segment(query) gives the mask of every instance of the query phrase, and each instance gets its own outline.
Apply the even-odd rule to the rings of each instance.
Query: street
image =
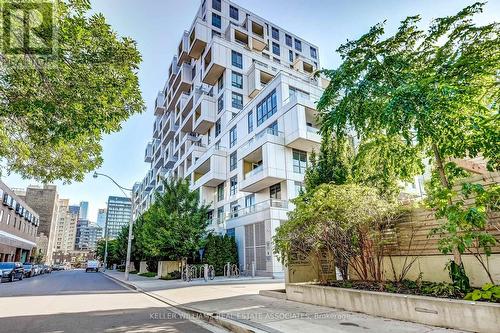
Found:
[[[10,333],[19,332],[27,333],[52,332],[208,332],[215,330],[203,324],[204,328],[183,318],[168,309],[167,305],[141,293],[129,289],[115,282],[101,273],[86,273],[82,270],[56,272],[9,283],[5,282],[0,285],[0,332]]]

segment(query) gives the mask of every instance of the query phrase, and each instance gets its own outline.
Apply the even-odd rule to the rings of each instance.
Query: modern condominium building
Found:
[[[108,197],[107,210],[106,221],[105,225],[104,236],[110,239],[116,238],[121,231],[123,227],[129,225],[131,217],[132,212],[132,208],[131,199],[124,197],[110,196]]]
[[[77,224],[79,217],[79,213],[73,209],[70,209],[69,200],[67,199],[59,199],[58,212],[58,219],[56,227],[56,231],[54,247],[54,252],[63,252],[61,253],[66,254],[75,250],[75,244],[77,228]]]
[[[259,275],[282,276],[283,268],[272,252],[272,239],[276,228],[287,219],[287,212],[291,209],[289,200],[297,196],[302,186],[309,153],[319,147],[321,139],[317,129],[315,104],[327,83],[313,74],[319,67],[319,51],[317,46],[233,3],[225,0],[204,0],[188,30],[181,34],[178,47],[166,73],[166,81],[155,102],[152,141],[148,143],[145,152],[145,162],[150,163],[150,168],[142,181],[134,185],[134,218],[145,211],[154,199],[154,192],[163,190],[161,180],[168,177],[189,179],[192,190],[197,190],[202,201],[210,205],[210,230],[236,236],[241,268],[248,271],[254,262]]]

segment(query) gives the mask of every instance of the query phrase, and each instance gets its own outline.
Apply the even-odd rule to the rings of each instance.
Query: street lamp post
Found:
[[[126,198],[130,198],[124,191],[130,191],[131,209],[131,213],[129,223],[129,231],[127,249],[125,269],[125,280],[129,280],[129,270],[131,255],[131,243],[132,239],[133,217],[134,204],[133,199],[133,189],[129,189],[121,186],[115,180],[109,176],[105,174],[94,172],[93,177],[96,178],[99,176],[105,177],[111,180],[122,192]],[[105,233],[106,233],[105,240],[105,250],[104,261],[107,265],[107,247],[108,243],[107,226],[107,220],[106,218]]]

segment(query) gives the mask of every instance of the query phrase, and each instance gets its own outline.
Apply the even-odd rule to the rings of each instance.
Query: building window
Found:
[[[215,126],[215,137],[219,136],[221,132],[221,120],[220,118],[216,121]]]
[[[276,89],[274,89],[271,93],[264,98],[257,106],[257,127],[261,124],[275,113],[276,113],[277,109],[277,102]]]
[[[292,37],[290,35],[286,34],[285,35],[285,42],[287,46],[292,47]]]
[[[234,201],[230,203],[230,209],[231,217],[233,218],[238,217],[239,206],[238,201]]]
[[[219,113],[223,110],[224,106],[224,94],[221,94],[218,99],[218,113]]]
[[[232,92],[232,107],[238,109],[243,109],[243,95],[238,93]]]
[[[270,198],[273,199],[281,199],[281,184],[279,183],[276,184],[271,186],[270,189]]]
[[[302,50],[302,45],[300,40],[296,39],[295,40],[295,49],[301,52]]]
[[[230,171],[232,171],[236,169],[237,167],[237,153],[236,151],[230,154]]]
[[[224,200],[224,185],[226,184],[222,183],[217,186],[217,200],[220,201]]]
[[[297,197],[302,193],[303,193],[305,188],[303,183],[301,182],[299,182],[295,181],[294,184],[295,189],[295,193]]]
[[[221,28],[221,16],[217,14],[213,13],[212,14],[212,24],[214,27]]]
[[[289,50],[289,61],[292,62],[294,61],[293,51]]]
[[[242,54],[235,51],[232,51],[232,65],[238,68],[243,68],[243,65]]]
[[[270,133],[276,136],[278,136],[279,131],[278,130],[278,125],[277,121],[275,121],[270,125],[268,127],[268,133]]]
[[[217,218],[219,222],[223,221],[224,217],[224,206],[217,208]]]
[[[223,74],[219,77],[217,85],[218,89],[218,93],[219,92],[224,88],[224,74]]]
[[[237,190],[237,186],[238,182],[237,179],[237,175],[236,175],[230,178],[230,195],[232,196],[236,194]]]
[[[279,40],[279,30],[277,28],[273,27],[272,28],[272,38],[276,40]]]
[[[272,45],[272,51],[274,54],[279,56],[280,54],[280,47],[278,43],[273,42]]]
[[[251,133],[253,130],[253,111],[250,111],[247,116],[248,128],[248,133]]]
[[[317,52],[315,48],[311,47],[310,48],[310,54],[312,58],[316,59],[317,57]]]
[[[233,71],[232,74],[231,78],[232,86],[238,88],[242,89],[243,87],[243,78],[242,74],[238,73]]]
[[[212,0],[212,8],[220,12],[221,10],[221,0]]]
[[[229,136],[229,144],[230,148],[234,146],[236,144],[237,140],[237,127],[236,125],[230,129]]]
[[[247,195],[245,198],[245,207],[251,207],[255,205],[255,194],[250,194],[252,195]]]
[[[238,8],[235,7],[230,5],[229,9],[230,13],[230,17],[233,19],[237,20],[238,22],[239,18],[239,13]]]
[[[295,173],[304,174],[307,166],[307,153],[303,151],[293,149],[293,172]]]

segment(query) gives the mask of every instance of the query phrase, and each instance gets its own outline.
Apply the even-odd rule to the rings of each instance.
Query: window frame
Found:
[[[231,57],[231,63],[234,67],[242,69],[243,67],[243,55],[240,53],[234,50],[232,50]]]
[[[297,51],[302,52],[302,41],[296,38],[295,38],[294,42],[294,46]]]
[[[305,174],[305,172],[307,168],[307,152],[296,149],[292,149],[292,156],[293,164],[292,162],[293,168],[293,172],[299,174]],[[297,156],[298,158],[295,157]]]
[[[231,74],[231,85],[236,88],[243,89],[243,76],[241,73],[234,71],[232,71]],[[236,77],[236,81],[235,79]]]
[[[212,13],[212,26],[216,27],[217,28],[221,29],[222,25],[222,19],[221,15],[220,15],[216,13]],[[217,22],[218,19],[218,24],[216,24]]]
[[[243,108],[243,95],[239,93],[233,91],[231,95],[231,99],[232,103],[231,102],[232,107],[237,109],[242,110]],[[235,103],[235,97],[237,97],[238,98],[236,99],[241,101],[241,103]]]
[[[231,148],[236,145],[237,141],[237,125],[236,125],[232,127],[229,132],[229,147]]]
[[[229,9],[230,18],[235,19],[233,20],[239,21],[239,9],[236,7],[231,5],[230,4]],[[236,13],[234,17],[233,14],[233,13]]]

